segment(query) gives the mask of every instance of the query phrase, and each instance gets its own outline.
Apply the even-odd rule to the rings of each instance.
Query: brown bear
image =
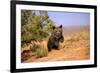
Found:
[[[54,25],[52,32],[51,31],[51,36],[50,36],[47,44],[48,50],[49,51],[51,51],[53,49],[59,49],[59,42],[63,42],[64,40],[63,34],[62,25],[58,26],[60,27],[55,27]]]

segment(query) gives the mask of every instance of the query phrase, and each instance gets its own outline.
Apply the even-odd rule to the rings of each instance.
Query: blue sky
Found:
[[[89,13],[85,13],[73,12],[48,12],[48,14],[51,20],[52,19],[56,24],[57,25],[61,25],[61,24],[65,26],[71,26],[84,25],[90,25],[90,14]]]

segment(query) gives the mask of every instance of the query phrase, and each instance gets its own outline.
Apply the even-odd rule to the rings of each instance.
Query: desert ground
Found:
[[[74,30],[70,32],[70,31],[67,30],[69,29],[64,29],[63,33],[64,37],[64,42],[62,43],[60,43],[59,48],[59,50],[53,49],[52,51],[48,52],[47,49],[47,39],[44,40],[40,42],[38,41],[31,41],[31,43],[27,43],[29,44],[24,48],[21,48],[22,53],[21,55],[22,59],[22,63],[38,62],[44,62],[51,61],[49,62],[54,61],[64,61],[79,60],[85,60],[90,58],[90,38],[89,34],[90,36],[89,28],[83,27],[85,28],[81,28],[81,31],[79,28],[79,31],[76,27],[76,29],[70,28]],[[38,57],[38,53],[40,53],[40,52],[36,53],[36,49],[35,51],[34,47],[35,49],[34,44],[37,45],[37,44],[41,46],[39,47],[45,48],[44,52],[41,53],[43,53],[47,54],[42,57]],[[26,51],[26,52],[23,51],[27,50]]]

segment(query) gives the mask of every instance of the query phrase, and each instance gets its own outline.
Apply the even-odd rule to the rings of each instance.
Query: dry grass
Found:
[[[46,41],[40,41],[42,42],[36,41],[31,41],[30,45],[29,43],[25,48],[22,48],[22,55],[21,53],[22,57],[22,61],[24,61],[28,59],[32,56],[34,56],[38,58],[44,57],[48,55],[48,50],[46,46]]]
[[[77,60],[82,60],[89,59],[90,57],[90,46],[89,42],[90,44],[89,32],[85,31],[80,31],[82,32],[79,32],[75,34],[74,34],[71,36],[64,36],[64,42],[62,43],[60,43],[60,50],[53,50],[50,52],[48,52],[47,45],[47,40],[44,40],[40,42],[38,41],[32,41],[31,44],[28,45],[28,46],[22,49],[26,50],[24,49],[27,48],[27,50],[29,50],[34,54],[30,54],[32,55],[26,60],[23,62],[38,62],[53,61],[62,61]]]

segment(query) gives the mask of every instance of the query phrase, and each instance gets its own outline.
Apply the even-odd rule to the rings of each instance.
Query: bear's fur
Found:
[[[54,26],[50,37],[49,38],[47,45],[48,49],[48,51],[51,51],[53,49],[59,49],[59,42],[63,42],[64,40],[62,28],[62,25],[58,26],[60,27],[56,27]]]

